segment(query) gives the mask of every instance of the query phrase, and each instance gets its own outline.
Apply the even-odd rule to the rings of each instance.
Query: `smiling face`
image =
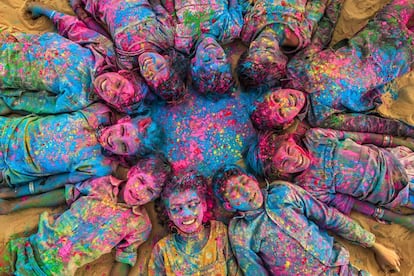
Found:
[[[142,144],[139,138],[138,131],[145,131],[147,130],[143,128],[138,130],[138,126],[132,123],[130,118],[125,118],[122,120],[118,121],[118,123],[114,125],[103,128],[99,137],[98,138],[99,142],[103,148],[112,152],[118,155],[132,155],[137,153]],[[144,125],[148,127],[148,124]]]
[[[140,171],[136,171],[132,174],[128,174],[128,179],[125,184],[121,187],[120,192],[120,196],[126,204],[133,206],[136,205],[143,205],[149,202],[158,197],[161,191],[161,188],[157,180],[151,175]]]
[[[198,232],[203,226],[203,218],[206,211],[206,204],[205,200],[198,195],[196,191],[191,189],[183,192],[174,192],[170,195],[166,201],[166,205],[167,211],[169,218],[179,230],[185,233],[189,234]]]
[[[307,169],[311,165],[311,160],[309,156],[302,147],[297,144],[291,136],[289,139],[282,143],[279,148],[274,155],[272,159],[273,165],[277,170],[283,173],[287,173],[289,174],[301,172]]]
[[[135,100],[135,93],[133,85],[125,78],[119,74],[115,72],[110,72],[99,75],[94,81],[95,92],[105,101],[111,105],[118,107],[128,105]]]
[[[257,181],[253,178],[245,174],[233,176],[227,179],[224,191],[223,196],[228,202],[225,203],[225,208],[229,209],[233,209],[239,211],[250,211],[258,209],[263,205],[263,196]]]
[[[206,68],[226,68],[229,64],[229,60],[228,62],[227,56],[222,47],[218,44],[216,40],[210,37],[205,37],[200,43],[197,48],[197,49],[194,61],[195,66],[198,66]]]
[[[276,124],[282,125],[291,122],[299,113],[305,105],[305,96],[303,92],[297,90],[289,89],[281,89],[266,95],[264,102],[264,108],[266,108],[270,111],[268,114]]]
[[[139,61],[140,71],[142,75],[148,84],[150,86],[154,88],[158,87],[162,83],[168,80],[170,76],[170,67],[167,60],[161,55],[157,53],[151,52],[145,52],[139,56],[138,63]]]
[[[249,59],[256,61],[259,63],[271,63],[275,62],[276,57],[275,53],[280,53],[279,42],[271,36],[264,34],[258,36],[254,41],[252,41],[249,47],[248,52]]]

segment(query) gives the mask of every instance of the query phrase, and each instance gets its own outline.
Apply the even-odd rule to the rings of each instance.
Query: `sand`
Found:
[[[378,241],[390,247],[395,248],[403,259],[400,273],[393,274],[407,276],[414,275],[414,234],[399,225],[387,225],[378,223],[359,214],[351,214],[361,225],[375,234]],[[334,35],[334,41],[339,41],[344,38],[349,38],[364,26],[369,18],[373,16],[378,9],[388,2],[383,0],[347,0]],[[53,31],[53,26],[45,17],[33,21],[25,11],[25,7],[29,0],[1,0],[0,5],[0,28],[8,28],[13,31],[21,31],[33,33],[39,33],[47,31]],[[21,211],[5,216],[0,216],[0,248],[11,238],[32,233],[36,230],[39,215],[44,211],[59,212],[64,207],[50,209],[40,208]],[[156,222],[153,206],[151,203],[146,206],[154,223],[154,228],[150,238],[138,251],[138,262],[131,271],[130,275],[146,275],[145,268],[153,244],[166,233]],[[340,240],[350,251],[352,263],[362,269],[368,270],[374,275],[387,275],[380,270],[371,251]],[[107,254],[94,262],[79,269],[76,275],[108,275],[113,261],[113,254]],[[41,1],[60,11],[73,14],[66,1],[50,0]],[[399,85],[404,86],[414,84],[414,74],[411,72],[399,80]],[[414,111],[414,105],[410,108]]]

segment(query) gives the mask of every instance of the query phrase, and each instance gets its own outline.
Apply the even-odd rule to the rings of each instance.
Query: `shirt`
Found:
[[[331,269],[349,265],[349,254],[346,249],[334,243],[333,238],[327,234],[326,229],[331,230],[335,233],[347,239],[363,246],[370,247],[374,244],[375,236],[371,233],[365,230],[358,224],[335,209],[327,206],[299,187],[282,181],[271,183],[268,191],[263,190],[264,198],[264,206],[258,210],[247,212],[241,216],[237,216],[231,219],[229,226],[229,235],[231,243],[240,267],[245,275],[322,275]]]

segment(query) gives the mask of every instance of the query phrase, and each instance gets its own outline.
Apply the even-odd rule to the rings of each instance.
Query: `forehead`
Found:
[[[185,191],[176,191],[171,194],[168,198],[168,201],[169,205],[178,205],[185,204],[192,201],[197,200],[201,200],[201,199],[195,190],[187,190]]]

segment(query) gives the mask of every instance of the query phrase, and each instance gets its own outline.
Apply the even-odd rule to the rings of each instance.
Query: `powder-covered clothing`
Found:
[[[238,269],[228,240],[227,227],[221,222],[212,220],[211,222],[209,239],[204,247],[198,252],[194,252],[190,255],[181,250],[177,245],[181,241],[177,238],[177,234],[171,234],[163,238],[154,246],[148,266],[148,271],[149,275],[193,275],[236,275]]]
[[[240,38],[247,44],[254,40],[265,27],[273,28],[277,33],[281,44],[284,36],[284,30],[282,34],[278,26],[282,25],[289,29],[298,37],[299,41],[298,49],[305,47],[310,43],[310,39],[316,25],[323,15],[326,5],[326,0],[276,0],[256,0],[252,1],[240,0],[242,7],[243,5],[244,23]]]
[[[395,0],[378,12],[376,16],[370,20],[364,29],[348,40],[328,48],[317,48],[321,46],[327,47],[326,43],[322,43],[324,35],[317,32],[318,43],[314,46],[299,53],[292,58],[288,64],[287,76],[291,82],[291,87],[311,94],[310,98],[311,108],[309,112],[309,122],[313,125],[318,125],[331,114],[341,112],[363,112],[371,110],[376,106],[380,96],[390,90],[385,84],[410,71],[410,67],[414,60],[414,31],[406,26],[408,20],[414,13],[414,2],[407,0]]]
[[[80,111],[55,115],[43,116],[30,115],[22,117],[0,117],[0,169],[4,182],[10,186],[16,186],[25,185],[30,181],[34,182],[35,186],[50,183],[76,183],[94,176],[103,176],[111,174],[111,160],[103,155],[101,146],[98,141],[96,132],[99,125],[110,125],[111,111],[105,104],[96,103]]]
[[[305,145],[311,156],[311,166],[295,178],[294,182],[325,203],[335,207],[344,213],[349,214],[356,199],[369,202],[373,204],[390,208],[409,204],[410,182],[403,165],[389,150],[370,144],[361,145],[344,136],[344,132],[318,128],[314,128],[307,131],[303,140]]]
[[[174,46],[174,28],[171,17],[161,5],[157,5],[151,6],[148,0],[134,0],[130,1],[114,0],[81,0],[85,10],[93,16],[96,21],[107,28],[114,42],[117,54],[117,60],[121,69],[132,69],[138,67],[137,57],[144,52],[162,52]]]
[[[74,111],[84,108],[97,100],[93,87],[93,78],[105,69],[114,68],[114,54],[111,41],[105,37],[89,29],[75,17],[56,12],[52,19],[59,33],[29,34],[21,33],[10,35],[13,39],[3,40],[0,46],[0,97],[12,111],[24,111],[37,114],[53,114]]]
[[[365,230],[358,224],[335,209],[328,207],[300,188],[285,182],[275,182],[270,185],[269,191],[263,190],[264,200],[264,206],[258,210],[247,212],[242,216],[236,216],[230,221],[229,228],[230,241],[240,267],[245,275],[357,275],[350,272],[354,270],[349,263],[349,253],[344,247],[334,243],[333,237],[329,236],[325,229],[330,230],[334,233],[360,245],[371,248],[375,241],[375,235]]]
[[[201,35],[206,34],[212,35],[219,44],[227,44],[238,38],[243,24],[242,12],[240,7],[235,0],[166,0],[165,6],[168,12],[175,15],[176,23],[174,44],[176,49],[187,54],[191,54]]]
[[[143,207],[137,206],[132,207],[125,204],[117,202],[118,188],[121,181],[111,176],[107,176],[90,180],[74,185],[67,186],[66,191],[67,201],[71,208],[56,217],[52,216],[45,212],[40,216],[38,232],[26,238],[11,241],[9,247],[10,254],[18,257],[14,259],[15,272],[19,275],[74,275],[78,268],[97,259],[101,256],[110,252],[115,247],[115,260],[132,266],[136,263],[138,246],[148,238],[151,230],[151,223],[147,213]]]

